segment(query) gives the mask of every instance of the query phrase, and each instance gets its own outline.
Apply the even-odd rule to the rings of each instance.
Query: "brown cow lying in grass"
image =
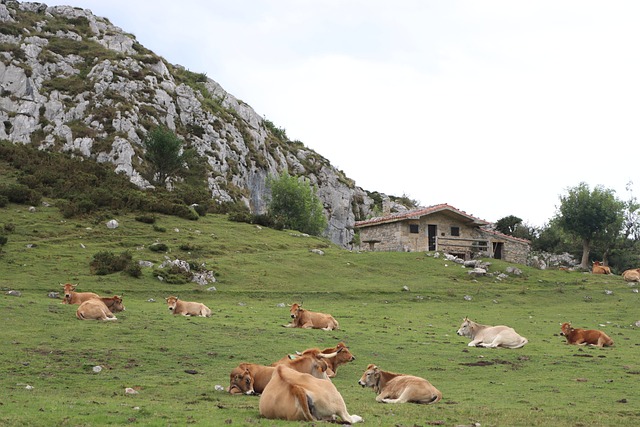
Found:
[[[68,283],[60,286],[64,287],[64,298],[61,304],[82,304],[83,302],[93,298],[99,298],[99,295],[91,292],[75,292],[77,285],[72,284]]]
[[[414,376],[383,371],[373,364],[369,364],[366,370],[358,382],[362,387],[371,387],[377,393],[376,401],[383,403],[407,403],[405,402],[424,404],[430,404],[438,402],[442,397],[442,393],[437,389],[427,380],[419,377]]]
[[[624,271],[622,274],[623,279],[627,282],[640,282],[640,269],[631,269]]]
[[[207,306],[201,303],[197,302],[190,302],[179,300],[179,298],[174,296],[170,296],[165,299],[168,305],[168,309],[173,312],[174,315],[192,316],[207,317],[211,317],[212,312]]]
[[[610,267],[604,265],[598,261],[594,261],[593,263],[592,270],[592,274],[612,274],[610,268]]]
[[[571,327],[570,323],[566,322],[561,325],[561,335],[565,336],[568,344],[585,345],[589,345],[601,347],[606,346],[612,346],[614,343],[612,339],[604,332],[597,330],[588,330]]]
[[[339,329],[339,325],[335,318],[332,315],[318,312],[313,312],[302,308],[301,304],[293,303],[290,310],[292,320],[290,324],[283,325],[284,327],[307,328],[329,330]]]
[[[81,304],[80,305],[76,312],[76,317],[81,320],[118,320],[113,313],[116,312],[124,311],[125,307],[122,303],[122,298],[116,295],[112,297],[101,297],[89,299]]]
[[[267,419],[282,419],[292,421],[314,421],[318,420],[335,421],[338,416],[342,423],[352,424],[364,421],[360,416],[349,414],[342,396],[331,381],[316,378],[310,375],[298,372],[283,365],[278,365],[275,370],[272,378],[265,388],[260,398],[259,405],[260,414]]]

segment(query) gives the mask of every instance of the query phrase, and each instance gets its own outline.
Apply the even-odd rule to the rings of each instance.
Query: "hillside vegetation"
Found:
[[[429,425],[534,426],[631,426],[640,423],[639,361],[640,335],[634,324],[638,319],[638,293],[618,276],[595,276],[587,273],[536,270],[519,265],[523,275],[497,278],[510,264],[490,259],[493,276],[474,279],[459,265],[426,253],[360,253],[343,250],[323,239],[228,221],[225,216],[209,214],[195,221],[157,214],[154,223],[142,222],[133,215],[114,216],[120,227],[107,229],[105,217],[64,218],[55,207],[37,206],[34,213],[25,205],[10,204],[0,210],[0,225],[8,239],[0,254],[0,305],[4,347],[0,355],[0,425],[253,425],[292,425],[288,422],[261,419],[258,409],[259,396],[231,396],[217,386],[228,387],[230,370],[242,361],[269,364],[286,354],[312,347],[326,348],[344,340],[357,360],[340,368],[334,383],[345,399],[349,412],[364,417],[366,425],[425,426]],[[375,363],[382,369],[425,377],[443,392],[443,400],[433,406],[376,404],[374,392],[356,384],[368,363]],[[115,322],[80,321],[75,318],[76,308],[48,296],[67,282],[78,284],[78,291],[92,291],[106,296],[122,294],[126,308]],[[519,350],[470,348],[456,332],[464,315],[484,324],[509,324],[530,341]],[[282,328],[289,320],[288,304],[301,301],[310,310],[329,312],[340,322],[341,329],[332,332]],[[184,260],[213,272],[217,281],[211,285],[159,281],[159,264],[167,258]],[[566,345],[558,333],[562,321],[571,321],[577,327],[603,329],[615,340],[615,347],[602,349]],[[94,276],[89,266],[97,253],[128,254],[134,262],[150,261],[154,267],[142,267],[138,278],[124,272]],[[213,310],[212,318],[187,318],[170,314],[163,299],[170,295],[205,303]],[[166,251],[152,251],[153,243],[166,245]],[[20,291],[20,297],[7,294],[9,290]],[[127,386],[139,394],[125,395]]]

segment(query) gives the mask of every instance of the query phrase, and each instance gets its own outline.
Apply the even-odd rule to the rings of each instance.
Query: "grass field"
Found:
[[[155,226],[136,221],[133,215],[115,216],[121,226],[113,230],[104,227],[109,218],[64,220],[55,209],[41,207],[30,213],[26,206],[12,205],[0,210],[0,226],[14,225],[0,256],[0,317],[3,347],[0,356],[0,425],[69,426],[130,425],[169,426],[196,425],[292,425],[288,422],[260,418],[257,396],[232,396],[215,386],[228,387],[230,370],[242,362],[269,364],[286,354],[311,347],[326,348],[344,340],[357,360],[340,368],[334,383],[345,399],[349,412],[363,417],[366,425],[395,426],[635,426],[640,425],[640,331],[633,324],[640,319],[639,294],[618,276],[597,276],[581,272],[541,271],[522,266],[522,276],[471,278],[461,266],[424,253],[357,253],[340,249],[322,239],[227,221],[223,216],[209,215],[193,222],[159,215]],[[140,279],[122,273],[100,276],[90,274],[89,264],[94,254],[102,251],[129,252],[135,260],[152,261],[156,267],[166,258],[187,260],[216,272],[216,292],[196,284],[169,284],[158,280],[152,268],[144,268]],[[373,390],[363,389],[356,383],[369,362],[383,369],[425,377],[443,393],[443,400],[435,405],[391,405],[375,403]],[[47,296],[65,282],[78,283],[78,291],[123,295],[126,308],[115,322],[80,321],[75,318],[75,308]],[[483,324],[507,324],[529,339],[529,344],[518,350],[471,348],[455,333],[465,315]],[[289,321],[287,304],[302,301],[309,310],[329,312],[340,322],[341,329],[332,332],[282,328]],[[616,341],[613,349],[567,346],[559,333],[559,323],[570,320],[576,327],[603,329]],[[170,314],[163,299],[171,294],[207,304],[213,311],[212,318],[187,318]],[[504,272],[510,264],[491,259],[490,272]],[[170,251],[161,254],[148,249],[155,242],[165,243]],[[324,255],[313,254],[310,249],[323,249]],[[21,296],[7,295],[8,290],[20,291]],[[125,395],[127,386],[139,394]]]

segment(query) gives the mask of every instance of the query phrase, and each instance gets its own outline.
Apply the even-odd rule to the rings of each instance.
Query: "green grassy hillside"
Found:
[[[638,294],[618,276],[595,276],[587,273],[537,270],[522,266],[522,276],[471,278],[461,266],[426,253],[359,253],[342,250],[322,239],[228,221],[224,216],[208,215],[194,222],[157,214],[155,225],[136,221],[133,215],[115,216],[121,226],[112,230],[104,225],[109,218],[64,219],[54,207],[39,207],[32,213],[23,205],[13,205],[0,209],[0,223],[8,240],[0,255],[0,315],[4,347],[0,355],[0,425],[94,426],[99,425],[288,425],[292,423],[261,419],[256,396],[232,396],[216,389],[216,384],[227,388],[231,369],[243,361],[268,364],[289,353],[311,347],[328,347],[344,340],[357,360],[340,368],[334,382],[346,401],[349,412],[364,417],[365,425],[398,426],[456,425],[507,426],[634,426],[640,424],[640,361],[640,333],[633,323],[640,319]],[[443,400],[433,406],[376,404],[374,391],[356,385],[368,363],[375,363],[382,369],[425,377],[443,392]],[[75,318],[75,308],[47,296],[65,282],[78,283],[78,291],[123,295],[126,308],[115,322],[80,321]],[[508,324],[531,341],[519,350],[471,348],[455,333],[465,315],[484,324]],[[157,266],[166,259],[181,259],[215,272],[217,283],[204,286],[193,283],[173,284],[158,280]],[[282,328],[290,316],[284,304],[302,301],[307,309],[328,312],[339,320],[342,329],[331,332]],[[143,267],[141,278],[122,273],[99,276],[91,274],[90,261],[99,252],[128,253],[134,261],[151,261],[155,267]],[[616,342],[613,348],[600,349],[565,345],[558,333],[562,321],[571,321],[577,327],[604,329]],[[213,310],[212,318],[188,318],[170,315],[163,299],[171,294],[205,303]],[[490,272],[504,272],[509,264],[491,259]],[[155,243],[165,243],[168,252],[154,252],[148,248]],[[137,395],[124,394],[127,386],[139,391]],[[7,295],[8,290],[20,291],[20,296]],[[321,248],[324,256],[310,251]]]

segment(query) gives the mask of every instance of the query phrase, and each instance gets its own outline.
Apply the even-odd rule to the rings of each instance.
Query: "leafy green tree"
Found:
[[[165,127],[159,126],[150,131],[144,141],[146,152],[145,158],[150,162],[150,175],[148,179],[155,184],[160,186],[164,186],[167,179],[175,175],[183,169],[188,155],[182,152],[182,142],[172,131]]]
[[[509,235],[513,235],[519,225],[522,224],[522,219],[515,216],[512,215],[505,217],[498,220],[495,225],[497,231],[504,234]]]
[[[589,269],[589,255],[593,243],[597,242],[602,245],[605,253],[619,235],[621,230],[625,203],[618,200],[614,195],[614,191],[597,185],[592,191],[587,184],[583,182],[577,186],[568,190],[568,194],[560,197],[561,204],[559,208],[558,225],[565,231],[579,238],[582,243],[582,251],[581,268]]]
[[[291,176],[285,171],[278,177],[268,177],[267,184],[271,190],[271,197],[268,208],[270,216],[287,228],[294,229],[312,235],[320,235],[327,226],[327,220],[324,214],[323,206],[316,194],[316,188],[312,187],[308,179]]]

